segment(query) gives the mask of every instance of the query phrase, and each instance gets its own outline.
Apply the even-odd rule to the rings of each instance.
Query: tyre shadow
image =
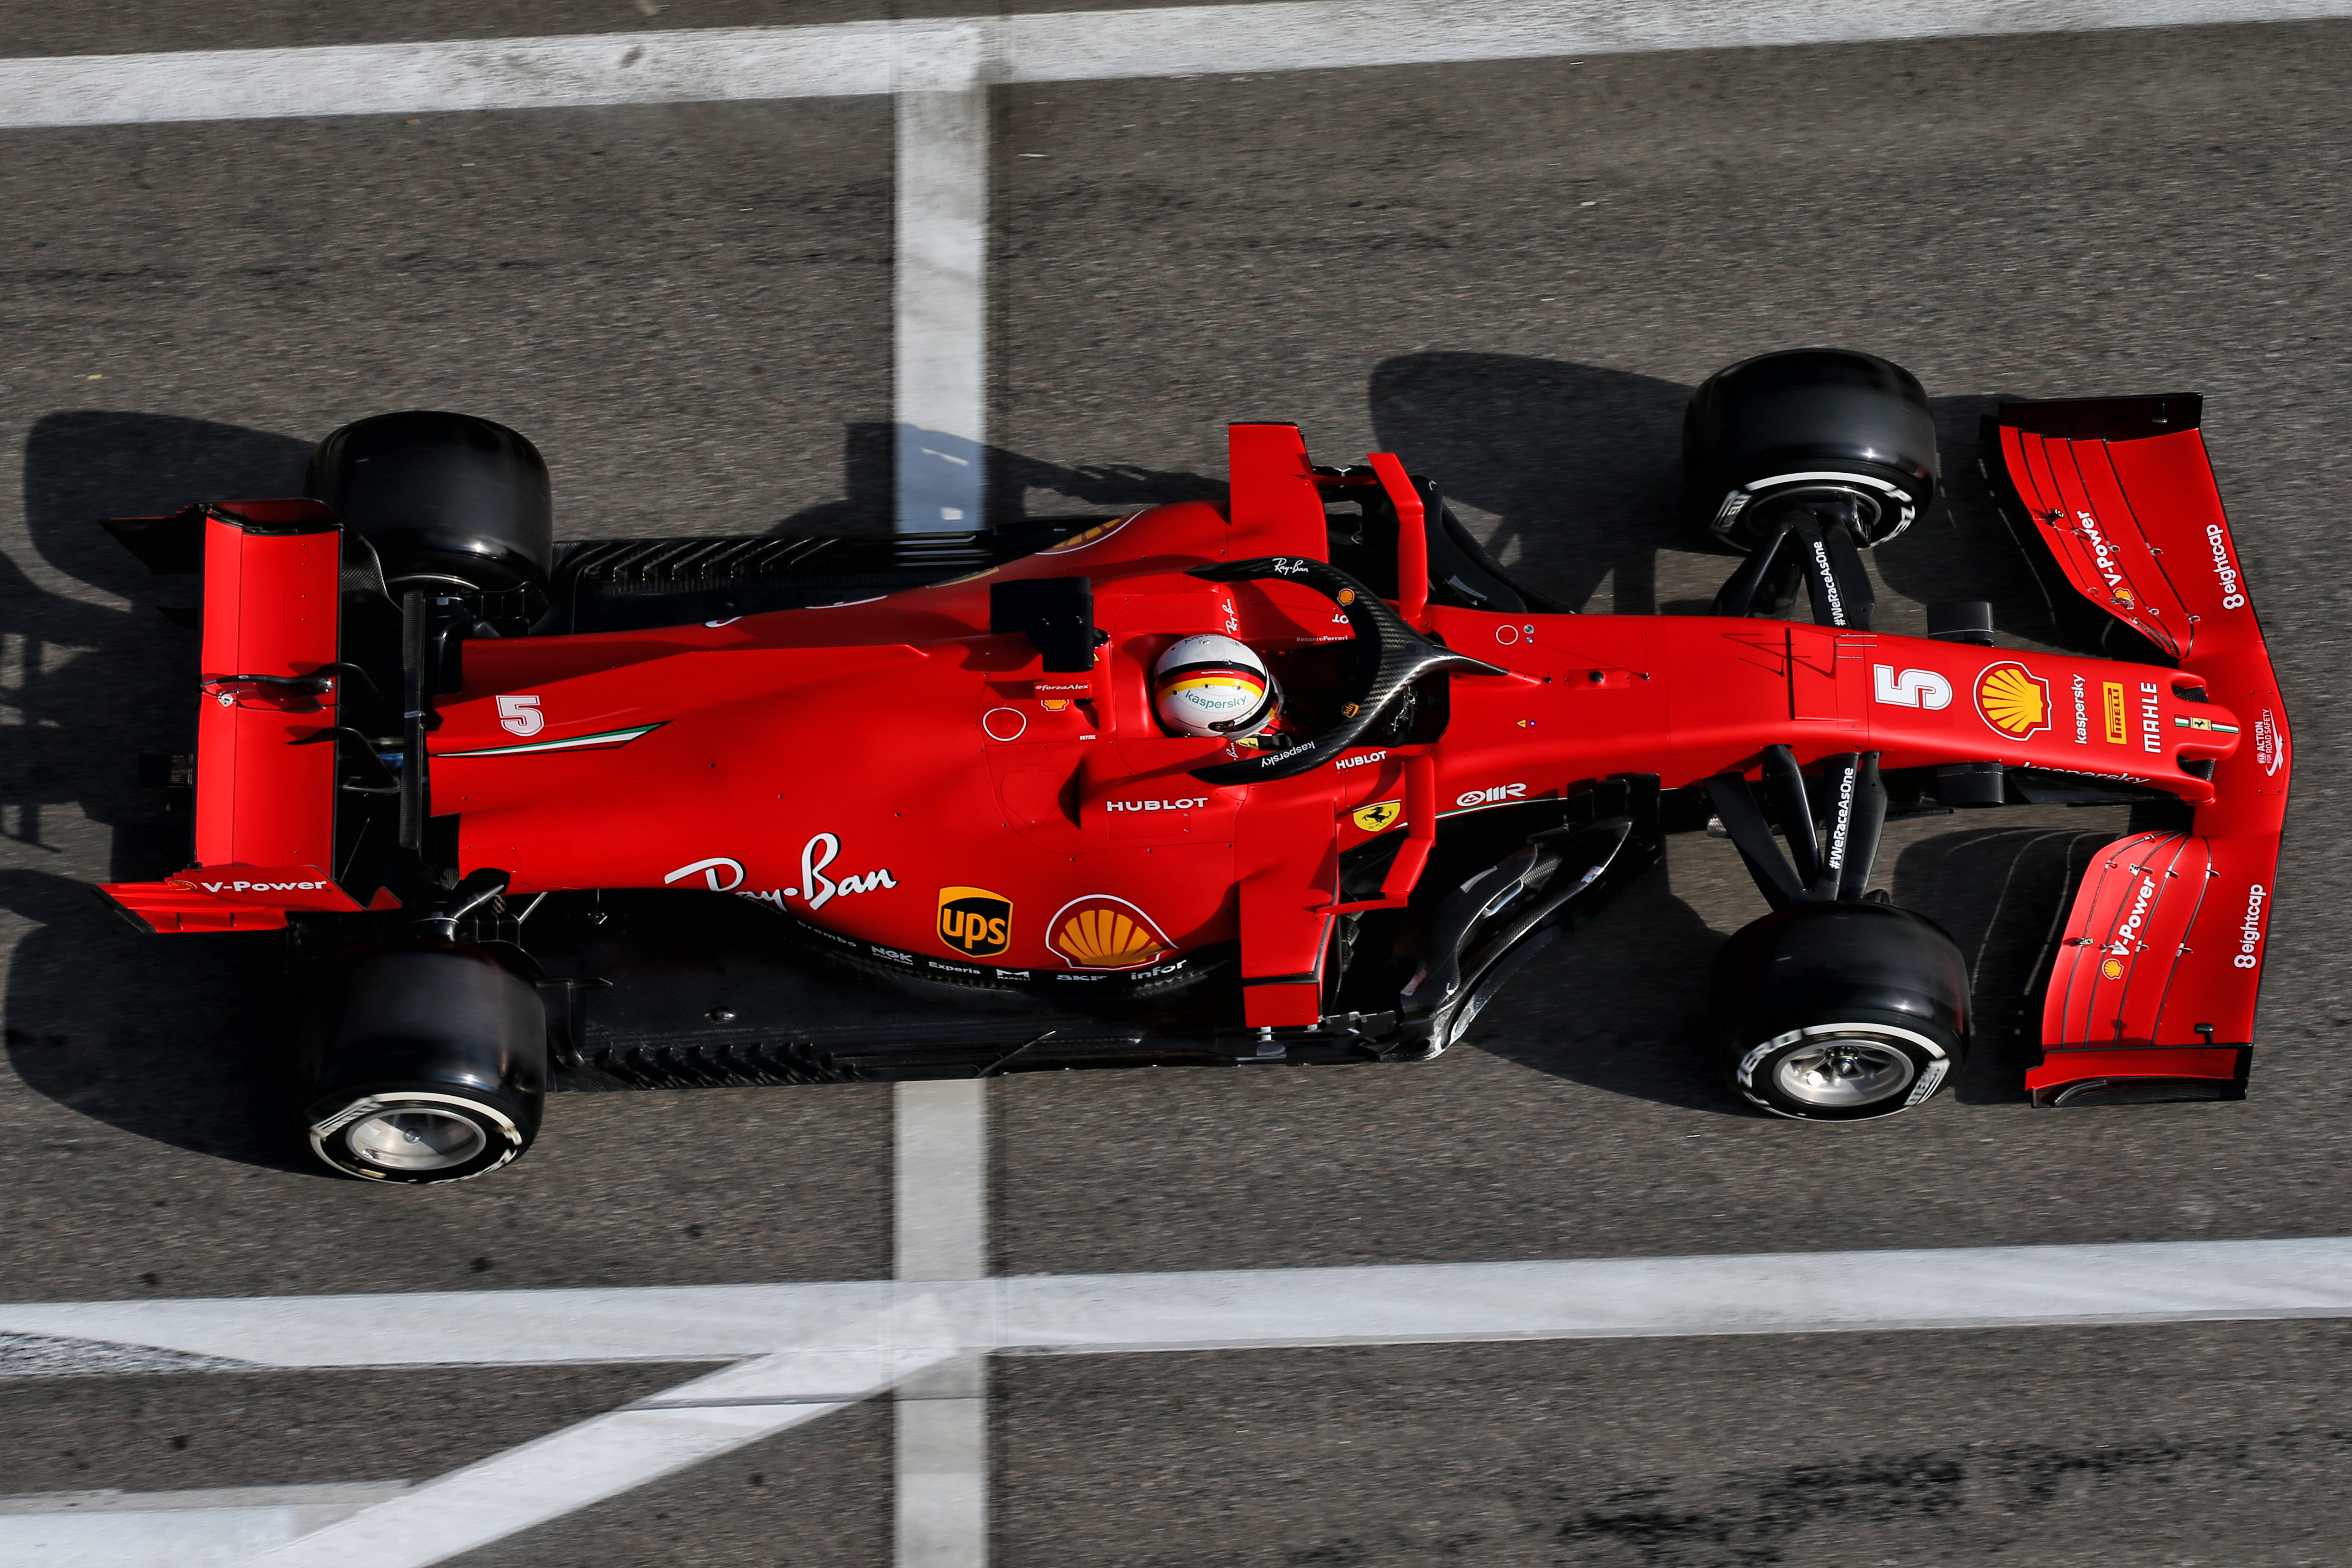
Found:
[[[220,935],[151,936],[133,928],[85,883],[39,871],[0,871],[0,908],[35,925],[9,957],[4,1042],[13,1069],[28,1088],[73,1111],[141,1137],[240,1163],[321,1175],[290,1131],[282,963],[275,944]]]

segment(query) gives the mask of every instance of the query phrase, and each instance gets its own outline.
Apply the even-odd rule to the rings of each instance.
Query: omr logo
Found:
[[[975,887],[944,887],[939,891],[938,931],[941,941],[959,954],[985,958],[1003,953],[1010,946],[1013,912],[1013,902],[999,894]]]

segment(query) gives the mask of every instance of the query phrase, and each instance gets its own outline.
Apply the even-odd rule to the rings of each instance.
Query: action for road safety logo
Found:
[[[2053,726],[2048,683],[2014,661],[2003,661],[1985,668],[1976,682],[1975,695],[1978,710],[1987,723],[2003,734],[2022,739]]]
[[[1010,945],[1013,916],[1013,901],[988,889],[957,885],[939,889],[938,932],[945,945],[961,956],[982,957],[1003,954]]]
[[[1049,921],[1049,946],[1072,967],[1082,969],[1130,969],[1147,965],[1174,946],[1142,910],[1128,901],[1108,895],[1089,895],[1070,901]]]

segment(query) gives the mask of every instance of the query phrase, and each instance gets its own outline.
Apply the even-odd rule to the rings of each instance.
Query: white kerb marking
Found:
[[[1912,0],[1895,6],[1867,0],[1745,0],[1739,5],[1693,4],[1693,0],[1308,0],[1305,2],[942,19],[296,48],[55,57],[0,61],[0,128],[480,110],[872,95],[893,91],[897,31],[973,30],[989,58],[987,81],[1029,82],[1439,63],[1667,50],[1882,41],[2176,26],[2272,23],[2352,16],[2352,0]]]
[[[977,1348],[898,1384],[895,1410],[895,1568],[985,1568],[988,1553],[986,1347],[994,1341],[995,1293],[987,1275],[988,1131],[986,1079],[899,1083],[895,1091],[895,1271],[908,1295],[931,1302],[944,1319],[971,1324],[978,1313],[989,1320]],[[961,1288],[916,1282],[973,1281]]]
[[[985,24],[903,27],[897,35],[894,317],[896,527],[903,532],[959,531],[982,527],[987,403],[985,272],[988,240],[988,97],[984,80],[989,38]]]

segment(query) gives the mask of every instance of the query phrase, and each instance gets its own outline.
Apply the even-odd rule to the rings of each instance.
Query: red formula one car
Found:
[[[1870,355],[1811,350],[1746,361],[1698,389],[1685,431],[1693,520],[1747,555],[1707,617],[1568,615],[1509,579],[1396,457],[1317,468],[1291,425],[1233,426],[1230,500],[958,536],[552,542],[545,467],[520,436],[459,415],[394,414],[345,426],[318,447],[305,500],[218,502],[108,526],[157,569],[203,574],[198,738],[171,782],[193,797],[195,863],[173,878],[103,890],[152,931],[281,932],[317,983],[301,1052],[299,1115],[320,1158],[362,1178],[457,1180],[504,1164],[531,1142],[547,1089],[887,1079],[1098,1065],[1424,1059],[1454,1041],[1519,965],[1656,858],[1665,832],[1716,827],[1738,846],[1771,910],[1723,947],[1713,983],[1718,1050],[1738,1092],[1779,1115],[1832,1121],[1886,1115],[1930,1098],[1969,1044],[1968,967],[1943,931],[1872,889],[1873,858],[1888,812],[2055,799],[2158,802],[2157,827],[2116,842],[2081,884],[2051,967],[2038,1101],[2060,1105],[2242,1094],[2289,767],[2283,705],[2187,396],[2003,405],[1991,433],[2029,544],[2113,625],[2115,659],[1997,648],[1983,603],[1935,606],[1928,638],[1874,634],[1861,550],[1895,534],[1935,499],[1934,431],[1916,380]],[[1280,726],[1253,740],[1169,731],[1152,701],[1155,660],[1204,633],[1253,649],[1282,699]]]

